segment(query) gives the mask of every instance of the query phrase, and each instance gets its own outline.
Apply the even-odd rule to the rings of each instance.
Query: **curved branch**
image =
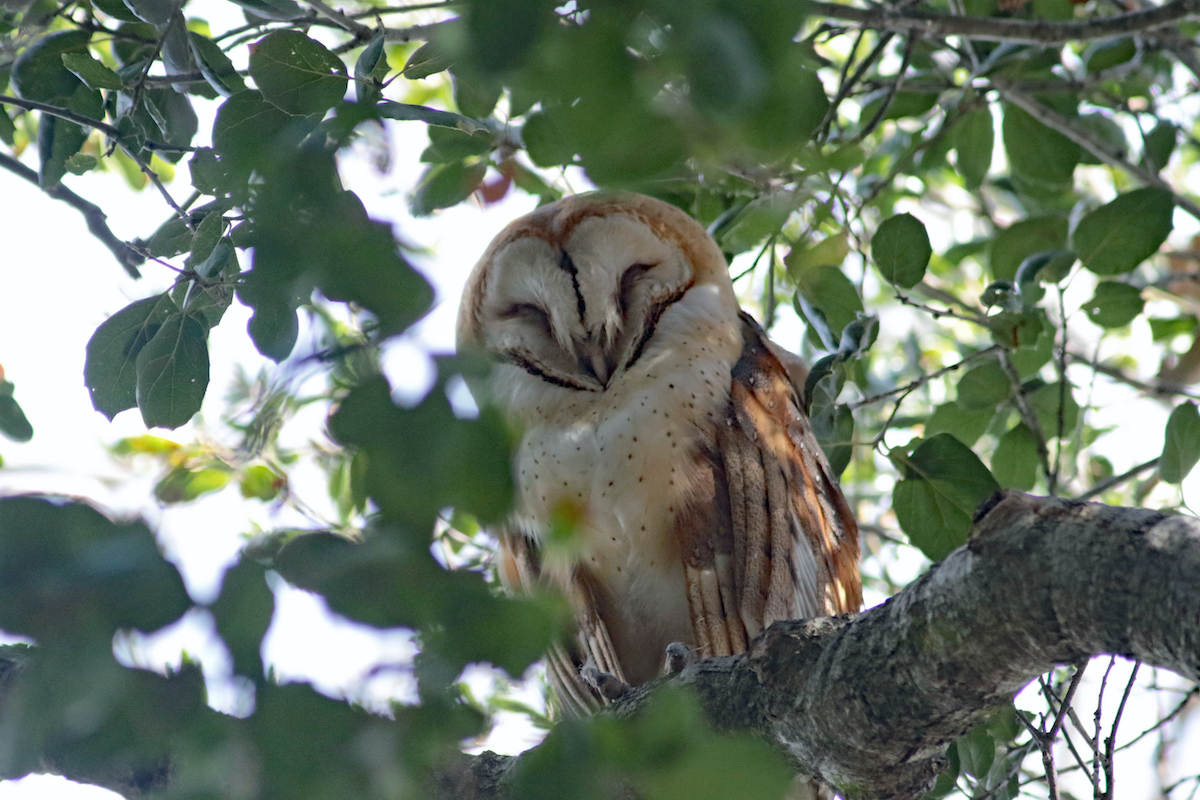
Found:
[[[1200,679],[1200,520],[1139,509],[1110,507],[1006,492],[981,507],[970,541],[889,601],[858,616],[777,623],[757,640],[748,655],[698,662],[672,680],[693,686],[711,719],[721,727],[759,731],[783,743],[802,767],[841,788],[850,798],[919,798],[942,768],[947,746],[1040,674],[1059,664],[1073,664],[1095,654],[1119,654],[1172,670],[1192,680]],[[501,797],[507,773],[520,760],[489,755],[463,759],[439,778],[439,798]],[[638,690],[618,706],[623,713],[643,704],[652,687]]]
[[[1017,19],[958,16],[910,10],[899,11],[884,5],[865,9],[838,3],[810,0],[804,6],[811,16],[857,23],[865,27],[901,33],[935,37],[958,36],[980,40],[1020,42],[1035,44],[1054,44],[1124,35],[1164,28],[1200,16],[1200,0],[1173,0],[1160,6],[1091,20],[1066,22],[1048,22]]]
[[[132,278],[139,278],[140,274],[137,267],[145,262],[145,257],[136,251],[125,242],[115,235],[107,223],[107,216],[101,208],[61,184],[50,189],[42,189],[48,196],[66,203],[80,212],[84,217],[90,233],[108,248],[119,263]],[[41,187],[40,179],[36,171],[10,156],[0,152],[0,168],[5,169],[34,184]]]
[[[1128,161],[1108,145],[1099,141],[1093,136],[1073,125],[1069,119],[1025,93],[1006,83],[1001,78],[995,77],[991,81],[1005,101],[1019,107],[1039,122],[1064,136],[1103,162],[1122,170],[1145,185],[1164,189],[1172,193],[1176,204],[1196,219],[1200,221],[1200,205],[1176,191],[1157,173]]]

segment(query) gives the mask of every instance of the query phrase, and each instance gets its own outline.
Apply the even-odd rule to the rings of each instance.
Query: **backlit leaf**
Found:
[[[99,326],[87,344],[84,379],[91,396],[93,406],[111,420],[118,412],[134,407],[137,403],[136,393],[137,383],[136,359],[147,342],[154,337],[165,320],[176,309],[174,304],[166,294],[135,301],[115,314]]]
[[[932,254],[932,248],[924,224],[911,214],[904,213],[892,216],[879,225],[871,242],[871,255],[881,273],[890,283],[904,289],[911,288],[921,281]]]
[[[954,549],[965,542],[976,507],[1000,488],[994,477],[971,450],[951,435],[942,433],[926,440],[908,457],[894,457],[903,467],[905,477],[894,487],[893,506],[900,525],[911,541],[930,559],[936,561],[943,559]]]
[[[1138,288],[1128,284],[1115,281],[1102,281],[1097,285],[1093,298],[1081,308],[1091,321],[1104,328],[1118,328],[1127,325],[1143,311],[1145,303]]]
[[[299,32],[291,30],[278,30],[269,34],[256,44],[250,56],[250,72],[265,100],[288,114],[303,115],[322,114],[344,98],[347,84],[347,73],[345,65],[323,45]]]
[[[136,358],[137,387],[136,392],[137,404],[146,426],[176,428],[188,422],[200,409],[209,381],[209,362],[205,325],[193,317],[180,313],[174,313],[167,317],[154,335],[141,349]]]
[[[1200,459],[1200,415],[1196,403],[1189,401],[1178,405],[1172,412],[1167,422],[1163,452],[1159,462],[1159,472],[1164,481],[1171,483],[1181,483]]]
[[[1154,187],[1147,187],[1126,193],[1085,215],[1072,233],[1071,244],[1084,266],[1097,275],[1107,276],[1129,272],[1156,252],[1173,228],[1174,197],[1170,191]]]

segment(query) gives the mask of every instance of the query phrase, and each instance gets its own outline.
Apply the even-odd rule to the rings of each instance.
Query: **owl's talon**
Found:
[[[631,688],[625,681],[610,673],[600,670],[593,659],[589,656],[588,660],[581,666],[579,673],[581,678],[607,700],[614,701],[628,692]]]
[[[672,642],[666,648],[666,659],[664,669],[666,675],[673,675],[679,673],[686,667],[697,660],[696,652],[684,642]]]

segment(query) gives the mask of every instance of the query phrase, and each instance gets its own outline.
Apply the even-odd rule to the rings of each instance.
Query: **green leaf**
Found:
[[[468,52],[483,73],[498,74],[518,65],[540,34],[544,27],[558,21],[553,12],[555,0],[527,0],[515,3],[498,3],[487,0],[474,0],[467,5]]]
[[[295,308],[310,297],[315,286],[330,300],[357,302],[376,316],[381,336],[397,334],[426,312],[433,297],[428,283],[400,255],[390,225],[370,219],[357,195],[337,189],[337,168],[332,152],[305,150],[267,174],[258,190],[258,217],[249,242],[254,248],[253,269],[243,277],[237,296],[256,311],[251,324],[256,343],[270,357],[286,357],[295,337]],[[296,225],[297,216],[305,218],[305,225]]]
[[[892,216],[880,224],[871,242],[871,255],[884,278],[894,285],[904,289],[911,288],[921,281],[932,254],[932,248],[924,224],[911,214],[904,213]]]
[[[60,185],[62,179],[67,173],[67,161],[81,149],[87,138],[87,134],[79,125],[66,120],[48,115],[43,115],[39,121],[37,135],[38,148],[40,165],[39,182],[43,190],[51,190]]]
[[[1139,289],[1128,284],[1115,281],[1102,281],[1097,285],[1093,298],[1082,307],[1090,320],[1101,327],[1109,329],[1124,327],[1143,312],[1145,304]]]
[[[1194,335],[1200,322],[1195,315],[1185,314],[1177,317],[1165,318],[1148,318],[1153,341],[1157,342],[1168,341],[1178,336],[1185,335],[1190,336]]]
[[[244,557],[240,562],[228,569],[223,577],[220,596],[210,607],[219,634],[228,647],[232,657],[235,674],[245,676],[258,683],[266,676],[261,656],[262,642],[270,626],[274,610],[274,596],[267,583],[264,566]]]
[[[221,490],[229,484],[230,474],[229,469],[210,467],[194,470],[183,467],[177,467],[169,472],[155,485],[154,496],[163,504],[174,504],[194,501],[205,494]]]
[[[770,194],[756,198],[742,208],[727,227],[717,233],[718,242],[725,252],[736,254],[750,249],[779,232],[796,207],[793,198],[776,194]]]
[[[99,326],[87,343],[84,377],[94,407],[111,420],[118,412],[137,406],[137,380],[136,359],[148,341],[156,335],[166,318],[175,310],[175,306],[167,294],[137,300],[115,314]]]
[[[137,404],[146,427],[176,428],[188,422],[200,409],[209,381],[209,361],[205,325],[194,317],[181,313],[173,313],[164,320],[160,328],[140,350],[136,358],[137,387],[136,392]]]
[[[1131,37],[1124,37],[1098,40],[1089,45],[1085,51],[1082,58],[1089,73],[1096,73],[1128,62],[1137,54],[1137,45]]]
[[[245,185],[244,180],[239,178],[226,162],[222,159],[210,148],[198,148],[191,156],[189,166],[193,187],[201,193],[219,197],[232,193],[237,189]]]
[[[273,152],[275,143],[285,131],[292,130],[298,141],[302,133],[302,126],[298,125],[295,118],[272,104],[266,102],[259,91],[247,90],[235,94],[226,99],[219,108],[214,123],[212,135],[214,148],[218,155],[240,164],[251,163],[267,157]]]
[[[990,254],[991,273],[994,279],[1014,281],[1019,267],[1026,258],[1037,253],[1063,248],[1067,242],[1068,219],[1064,214],[1031,217],[1015,222],[997,236],[991,245]]]
[[[807,269],[797,282],[798,292],[810,307],[820,312],[825,324],[829,327],[831,338],[839,335],[863,310],[862,302],[854,285],[837,266],[821,266]],[[800,314],[813,325],[813,320],[809,319],[808,310],[800,303]],[[835,348],[838,342],[830,342]]]
[[[77,153],[68,159],[64,164],[67,172],[76,175],[82,175],[94,169],[98,164],[98,159],[94,156],[88,155],[81,153]]]
[[[1010,379],[1000,364],[993,359],[972,368],[960,378],[957,387],[957,404],[965,411],[973,411],[994,410],[999,403],[1008,399],[1012,392]]]
[[[487,131],[479,131],[468,133],[459,129],[439,126],[428,126],[430,145],[421,156],[422,162],[442,163],[464,159],[469,157],[482,155],[490,151],[495,145],[494,137]]]
[[[31,45],[22,51],[13,64],[10,81],[15,93],[22,98],[51,103],[62,103],[84,84],[64,66],[62,55],[69,53],[85,54],[91,35],[90,31],[68,30],[52,33],[35,39]]]
[[[408,121],[423,121],[428,124],[460,129],[468,133],[472,133],[482,130],[486,131],[487,127],[474,119],[458,114],[418,105],[393,102],[386,100],[377,104],[376,109],[380,117],[384,118]]]
[[[269,466],[258,464],[246,468],[239,483],[239,488],[243,497],[257,499],[268,503],[276,498],[287,483],[286,477],[278,473]]]
[[[847,231],[843,230],[811,245],[797,244],[784,259],[785,265],[793,280],[799,280],[805,271],[811,267],[826,266],[840,267],[850,251]]]
[[[430,39],[421,46],[409,56],[402,70],[403,76],[410,80],[418,80],[448,69],[453,63],[453,58],[441,45],[436,39]]]
[[[1200,459],[1200,415],[1195,402],[1189,401],[1178,405],[1170,415],[1166,426],[1163,452],[1159,462],[1159,473],[1163,480],[1169,483],[1181,483]]]
[[[1121,126],[1107,114],[1099,112],[1094,112],[1079,115],[1073,122],[1074,126],[1082,131],[1091,139],[1099,143],[1107,150],[1122,158],[1127,156],[1129,149],[1129,143]],[[1086,150],[1081,149],[1079,164],[1097,165],[1105,163],[1102,159]]]
[[[985,432],[995,413],[994,409],[988,408],[976,411],[967,411],[955,401],[938,405],[925,424],[924,437],[928,439],[940,433],[947,433],[969,446],[974,444]]]
[[[0,433],[11,440],[18,442],[29,442],[33,435],[33,429],[20,405],[13,396],[15,385],[0,376]]]
[[[1073,434],[1078,423],[1080,409],[1068,385],[1064,394],[1059,383],[1045,384],[1027,395],[1026,401],[1034,412],[1043,433],[1048,438],[1058,437],[1060,414],[1062,419],[1061,428],[1063,437],[1069,437]]]
[[[172,14],[178,7],[176,0],[124,0],[125,5],[141,20],[154,25],[164,25],[169,21]]]
[[[388,64],[384,49],[385,39],[381,29],[363,49],[355,63],[354,73],[356,98],[359,103],[373,104],[382,98],[382,81],[388,70]]]
[[[1142,164],[1157,172],[1167,166],[1178,141],[1179,127],[1169,121],[1160,121],[1144,136]]]
[[[123,85],[121,78],[113,71],[94,58],[88,52],[70,52],[62,54],[62,60],[65,67],[79,78],[91,89],[120,89]]]
[[[978,188],[986,178],[992,164],[994,144],[994,124],[990,106],[984,107],[964,114],[955,125],[953,131],[953,140],[957,155],[957,168],[968,188]]]
[[[431,166],[423,175],[410,204],[411,213],[416,216],[426,216],[439,209],[451,207],[463,201],[475,191],[484,178],[487,168],[487,162],[479,162],[472,164],[460,160]]]
[[[189,250],[194,236],[186,221],[176,215],[164,223],[144,243],[146,250],[153,256],[161,258],[168,258]]]
[[[1080,158],[1080,147],[1056,131],[1050,129],[1018,107],[1006,104],[1003,111],[1002,138],[1014,179],[1029,192],[1039,197],[1058,195],[1068,191],[1073,187],[1074,169]]]
[[[212,89],[223,97],[229,97],[246,89],[244,81],[227,55],[210,39],[195,32],[188,31],[188,42],[192,55],[201,74]]]
[[[455,417],[443,393],[435,389],[416,407],[402,410],[392,402],[385,379],[379,377],[353,390],[330,419],[330,430],[338,441],[367,451],[366,489],[382,510],[401,518],[416,519],[450,505],[472,513],[484,521],[501,520],[512,502],[512,482],[507,429],[497,413],[486,409],[477,419],[467,420]]]
[[[472,119],[483,120],[490,116],[499,100],[503,88],[500,82],[493,77],[458,70],[451,73],[454,103],[460,113]]]
[[[113,634],[120,628],[154,631],[178,619],[192,604],[177,570],[162,558],[154,536],[142,522],[112,522],[87,505],[58,498],[46,499],[27,496],[0,499],[0,627],[10,633],[34,637],[41,646],[65,645],[77,652],[90,648],[102,648],[110,663]],[[56,692],[70,691],[70,687],[59,681]]]
[[[1112,201],[1090,212],[1080,220],[1071,237],[1071,245],[1078,254],[1083,265],[1097,275],[1107,276],[1128,272],[1155,253],[1173,228],[1174,198],[1170,190],[1148,187],[1122,194]]]
[[[994,477],[971,450],[951,435],[942,433],[922,442],[909,457],[894,457],[903,465],[905,477],[894,488],[893,507],[902,528],[912,542],[931,560],[941,560],[957,547],[965,543],[976,507],[1000,488]]]
[[[347,70],[341,60],[320,43],[299,32],[291,30],[278,30],[269,34],[256,44],[251,54],[249,66],[250,72],[265,100],[288,114],[303,115],[323,114],[344,98],[347,84]]]
[[[292,0],[231,0],[236,4],[255,16],[270,20],[287,21],[295,20],[305,16],[306,10]]]
[[[1017,425],[1007,432],[1000,440],[992,454],[991,463],[991,470],[1001,487],[1030,491],[1036,482],[1038,468],[1041,462],[1038,450],[1038,440],[1034,433],[1023,423]]]
[[[193,268],[202,263],[210,256],[224,233],[226,221],[221,213],[214,211],[206,215],[197,226],[191,244],[190,253],[185,263],[188,267]]]
[[[996,749],[995,741],[987,730],[985,725],[981,724],[976,726],[965,736],[957,742],[958,751],[962,770],[972,776],[981,781],[986,778],[994,761]]]
[[[188,288],[184,308],[193,315],[199,315],[210,330],[217,325],[232,302],[240,272],[236,251],[230,242],[226,239],[218,242],[209,256],[195,268],[199,280],[193,280]]]
[[[874,119],[885,101],[892,95],[890,102],[881,119],[883,121],[908,117],[919,117],[935,106],[938,97],[935,93],[898,91],[893,96],[889,87],[874,91],[863,98],[865,102],[860,115],[861,124],[865,125]]]

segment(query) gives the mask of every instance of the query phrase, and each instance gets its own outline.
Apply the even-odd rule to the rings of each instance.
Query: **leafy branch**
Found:
[[[1200,0],[1173,0],[1160,6],[1090,20],[1074,22],[1053,22],[960,16],[912,10],[899,11],[887,5],[866,9],[818,0],[808,0],[804,7],[811,16],[857,23],[867,28],[930,37],[962,36],[971,39],[1039,44],[1055,44],[1104,38],[1166,28],[1200,16]]]

